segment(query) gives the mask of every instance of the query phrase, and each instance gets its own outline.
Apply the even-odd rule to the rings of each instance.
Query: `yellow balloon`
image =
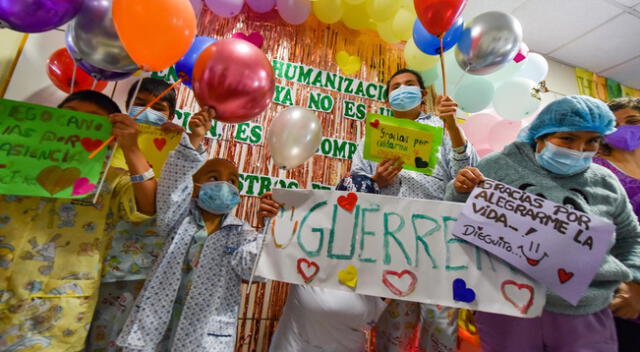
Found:
[[[413,25],[417,16],[416,16],[408,10],[404,8],[398,9],[398,11],[392,21],[392,30],[395,36],[401,40],[404,41],[408,40],[412,38],[413,30]]]
[[[412,0],[399,0],[400,2],[400,6],[401,8],[409,10],[413,15],[413,16],[417,17],[417,14],[415,10],[414,1]]]
[[[317,0],[312,2],[313,10],[315,15],[321,22],[329,24],[339,21],[343,14],[340,0]]]
[[[428,70],[438,63],[440,57],[428,55],[420,51],[417,47],[413,41],[413,39],[409,39],[406,44],[404,50],[404,57],[408,67],[418,71]]]
[[[397,0],[366,0],[367,12],[370,18],[377,22],[385,21],[393,17],[393,16],[397,11],[400,6],[400,2]]]
[[[342,18],[343,23],[348,27],[352,29],[358,30],[366,28],[369,24],[370,19],[367,14],[366,7],[364,3],[353,5],[343,1],[342,6],[343,13]]]
[[[397,43],[401,40],[395,35],[393,29],[392,31],[393,17],[392,19],[382,22],[378,22],[377,25],[377,31],[379,35],[384,41],[392,44]]]
[[[345,2],[349,4],[350,4],[354,5],[363,3],[366,0],[342,0]]]

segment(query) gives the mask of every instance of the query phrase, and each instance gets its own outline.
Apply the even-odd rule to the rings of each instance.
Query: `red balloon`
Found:
[[[467,2],[467,0],[414,0],[414,6],[418,17],[423,26],[427,31],[436,36],[439,37],[445,33],[462,13]]]
[[[71,88],[72,84],[74,67],[76,68],[75,83],[73,88],[73,92],[84,90],[91,90],[91,89],[102,92],[106,87],[108,82],[104,81],[97,81],[94,88],[94,79],[75,64],[73,59],[66,48],[62,48],[55,51],[50,57],[47,62],[47,74],[54,85],[61,90],[67,93],[71,93]]]
[[[240,39],[231,38],[220,40],[208,46],[198,57],[193,72],[193,89],[198,103],[202,106],[208,106],[216,110],[216,120],[227,123],[239,123],[248,121],[253,119],[263,112],[271,102],[274,93],[275,83],[274,72],[270,62],[262,51],[250,42]]]

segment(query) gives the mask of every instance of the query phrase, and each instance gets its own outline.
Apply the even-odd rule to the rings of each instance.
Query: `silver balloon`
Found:
[[[293,106],[282,111],[273,119],[267,135],[268,146],[271,157],[278,168],[285,169],[291,169],[303,164],[307,160],[313,156],[321,143],[322,135],[322,125],[314,113],[301,107]]]
[[[117,34],[112,16],[112,0],[86,0],[80,12],[68,26],[66,32],[67,47],[74,49],[71,53],[76,61],[85,61],[91,65],[111,72],[133,72],[139,69],[127,53]]]
[[[523,35],[522,26],[516,18],[506,13],[495,11],[491,11],[479,15],[472,20],[464,30],[457,46],[455,54],[458,65],[469,74],[484,75],[494,72],[513,59],[519,50]]]

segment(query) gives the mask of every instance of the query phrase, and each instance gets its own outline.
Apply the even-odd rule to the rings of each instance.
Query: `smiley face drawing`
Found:
[[[522,245],[518,246],[522,254],[526,260],[528,264],[534,267],[540,264],[540,262],[545,258],[550,256],[545,252],[540,256],[539,256],[540,248],[540,243],[535,244],[533,241],[529,243],[528,255],[525,251],[524,247]],[[534,256],[535,256],[540,258],[534,260]]]

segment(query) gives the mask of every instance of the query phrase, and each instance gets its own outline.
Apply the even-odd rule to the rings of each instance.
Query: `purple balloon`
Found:
[[[66,23],[76,16],[82,7],[84,0],[0,0],[0,28],[7,27],[20,32],[31,33],[35,33],[47,31],[60,26]]]
[[[245,0],[248,6],[254,11],[258,13],[264,13],[270,11],[275,6],[276,0]]]

